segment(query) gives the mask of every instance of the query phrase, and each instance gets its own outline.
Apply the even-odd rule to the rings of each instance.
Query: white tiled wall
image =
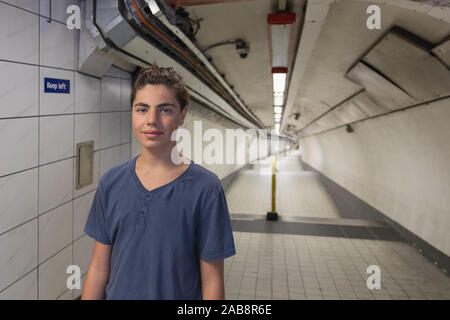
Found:
[[[69,4],[80,4],[80,0],[52,1],[51,12],[52,19],[49,24],[49,0],[0,0],[0,224],[0,299],[72,299],[81,295],[81,290],[68,290],[66,286],[67,268],[70,264],[80,265],[83,285],[95,242],[84,234],[83,229],[100,177],[110,168],[131,159],[131,117],[129,105],[131,78],[128,73],[113,66],[101,80],[79,73],[75,70],[77,55],[77,31],[69,30],[65,25],[66,15],[65,10]],[[76,190],[76,144],[94,140],[94,183]],[[70,80],[70,94],[44,93],[44,76]]]
[[[450,111],[449,106],[450,98],[431,102],[400,112],[353,124],[354,131],[350,135],[343,127],[299,140],[304,150],[303,160],[338,184],[445,254],[450,255],[450,238],[449,234],[450,218],[450,171],[448,166],[450,157],[450,132],[449,127]]]

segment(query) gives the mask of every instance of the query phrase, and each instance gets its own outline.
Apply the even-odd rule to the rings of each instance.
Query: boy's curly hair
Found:
[[[153,64],[140,70],[133,85],[131,92],[131,108],[133,107],[134,99],[135,101],[137,91],[143,88],[148,84],[155,85],[163,85],[170,89],[174,90],[175,95],[177,100],[180,105],[180,112],[186,107],[189,102],[189,95],[185,87],[185,84],[182,78],[173,68],[169,67],[159,67],[155,62]]]

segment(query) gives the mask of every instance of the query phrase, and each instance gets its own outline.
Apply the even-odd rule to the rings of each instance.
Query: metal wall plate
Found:
[[[79,143],[77,145],[77,152],[76,183],[76,188],[77,190],[86,186],[93,183],[93,169],[94,147],[94,142],[92,139],[91,141]]]

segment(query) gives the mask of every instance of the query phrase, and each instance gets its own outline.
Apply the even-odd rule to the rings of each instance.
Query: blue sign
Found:
[[[60,79],[50,78],[44,77],[44,92],[51,93],[62,93],[69,94],[70,92],[70,80]]]

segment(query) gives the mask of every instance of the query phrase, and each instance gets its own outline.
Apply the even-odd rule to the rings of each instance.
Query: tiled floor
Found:
[[[335,218],[339,217],[338,211],[325,189],[322,185],[317,174],[309,171],[304,171],[300,163],[298,155],[294,154],[287,156],[280,156],[277,162],[276,187],[276,210],[280,215],[289,216],[317,217],[326,218]],[[271,172],[271,159],[267,158],[259,161],[249,170],[242,170],[233,181],[226,191],[229,209],[230,213],[251,214],[260,214],[271,210],[271,185],[272,181]]]
[[[265,212],[271,209],[271,191],[270,187],[271,181],[271,176],[267,175],[261,175],[257,170],[242,170],[234,179],[231,185],[226,189],[226,195],[229,211],[231,213],[251,213],[255,214]]]
[[[309,217],[334,218],[339,217],[338,210],[323,186],[322,186],[316,173],[303,171],[281,171],[277,173],[276,211],[281,215]]]
[[[237,254],[225,260],[225,287],[227,299],[377,299],[450,299],[450,277],[440,270],[387,226],[381,222],[340,218],[337,209],[315,173],[303,170],[297,153],[279,157],[277,169],[277,210],[280,216],[279,221],[265,222],[265,214],[271,209],[271,159],[265,159],[255,164],[251,170],[244,170],[240,172],[226,191],[232,222]],[[367,279],[372,275],[366,272],[370,265],[379,266],[381,275],[381,289],[367,289]]]
[[[292,299],[296,300],[311,299],[384,299],[450,299],[450,278],[437,268],[406,242],[297,235],[265,233],[239,232],[234,233],[237,254],[225,260],[225,283],[226,299]],[[369,275],[366,268],[371,265],[378,265],[381,272],[381,289],[368,289],[366,282]]]

